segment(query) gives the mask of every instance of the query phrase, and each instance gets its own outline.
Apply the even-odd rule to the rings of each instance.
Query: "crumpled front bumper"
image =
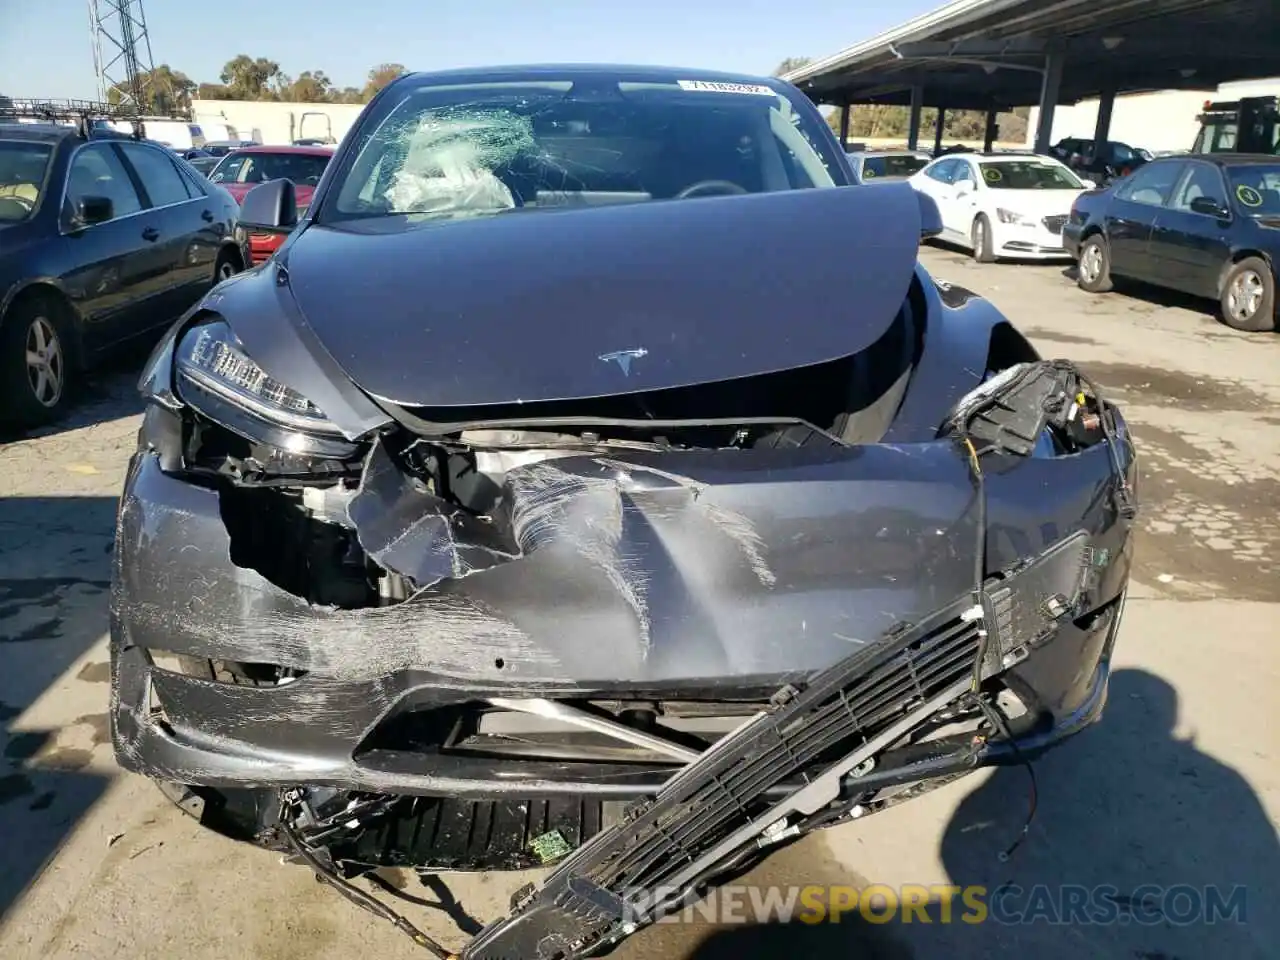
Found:
[[[890,627],[929,615],[972,589],[977,516],[968,468],[951,443],[779,452],[776,461],[720,454],[682,455],[679,475],[638,455],[607,461],[576,457],[543,469],[521,494],[537,547],[493,567],[449,578],[393,606],[348,610],[312,606],[235,563],[218,491],[162,471],[155,453],[139,452],[130,465],[119,516],[111,617],[113,737],[120,765],[158,779],[216,787],[318,784],[359,791],[480,798],[569,795],[627,798],[654,793],[671,772],[633,764],[574,764],[528,760],[501,765],[473,756],[369,748],[372,734],[398,714],[492,697],[650,696],[710,699],[764,695],[879,641]],[[1100,562],[1081,609],[1096,610],[1120,595],[1129,576],[1129,522],[1117,516],[1106,495],[1116,483],[1108,450],[1102,445],[1069,457],[1024,459],[988,477],[987,552],[993,569],[1030,557],[1079,530]],[[1107,629],[1065,623],[1054,640],[1008,671],[1053,727],[1096,700]],[[302,675],[284,684],[251,687],[195,677],[155,666],[158,654],[286,666]],[[442,548],[429,523],[410,523],[404,537],[422,536],[421,550]],[[1124,467],[1132,471],[1132,451],[1118,415]]]

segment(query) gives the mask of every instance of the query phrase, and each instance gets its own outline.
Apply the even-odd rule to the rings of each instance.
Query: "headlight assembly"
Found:
[[[341,432],[317,406],[299,392],[271,377],[249,357],[225,321],[217,320],[192,326],[181,336],[174,354],[175,386],[181,400],[226,426],[257,438],[259,430],[246,431],[240,423],[226,423],[225,408],[229,407],[240,415],[264,422],[268,426],[305,435],[341,436]]]
[[[999,220],[1004,223],[1011,224],[1023,224],[1030,222],[1023,215],[1015,211],[1004,208],[997,208],[996,212]]]

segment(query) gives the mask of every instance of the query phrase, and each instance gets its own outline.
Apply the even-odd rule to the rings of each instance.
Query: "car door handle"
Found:
[[[209,210],[207,209],[202,211],[201,215],[202,219],[206,222],[211,222],[215,219],[214,214]]]
[[[142,238],[149,242],[153,242],[159,239],[160,233],[158,229],[152,226],[145,228],[142,232]]]

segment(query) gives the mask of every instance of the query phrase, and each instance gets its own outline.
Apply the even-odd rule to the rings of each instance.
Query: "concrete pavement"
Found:
[[[627,958],[826,956],[983,958],[993,956],[1170,958],[1274,956],[1280,918],[1264,896],[1280,876],[1277,690],[1280,668],[1276,558],[1280,556],[1280,337],[1230,332],[1198,304],[1150,293],[1093,297],[1078,291],[1057,266],[979,265],[954,252],[931,248],[923,254],[935,275],[990,296],[1048,354],[1078,358],[1123,403],[1141,447],[1143,510],[1135,582],[1119,644],[1108,713],[1102,724],[1036,764],[1040,806],[1027,841],[1007,865],[996,856],[1021,829],[1029,801],[1027,773],[1017,767],[971,777],[884,814],[818,835],[776,854],[748,878],[758,884],[1018,884],[1114,885],[1120,897],[1142,885],[1246,888],[1247,923],[1181,925],[1168,907],[1150,923],[1074,925],[936,922],[872,923],[855,916],[836,924],[748,928],[704,922],[656,926],[627,942],[616,955]],[[115,771],[106,739],[105,619],[114,501],[138,422],[130,369],[100,377],[95,397],[55,431],[0,445],[0,882],[0,956],[13,959],[91,957],[290,960],[420,956],[407,940],[269,854],[202,833],[141,780]],[[523,876],[449,876],[463,926],[497,916]],[[450,944],[465,938],[447,916],[408,907],[410,917]]]

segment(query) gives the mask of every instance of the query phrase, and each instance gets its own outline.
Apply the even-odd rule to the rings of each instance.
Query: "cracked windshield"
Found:
[[[421,219],[485,215],[519,209],[544,209],[834,186],[835,158],[812,118],[795,110],[787,96],[761,84],[715,84],[696,80],[665,83],[622,81],[585,87],[570,81],[416,87],[389,105],[358,149],[330,211],[321,212],[321,221],[393,216]]]

